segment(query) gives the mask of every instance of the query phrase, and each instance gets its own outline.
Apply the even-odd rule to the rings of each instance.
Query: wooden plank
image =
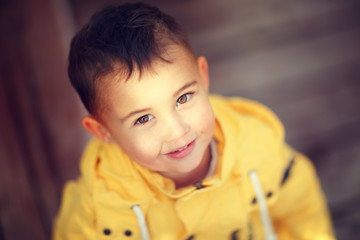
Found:
[[[280,49],[274,49],[257,53],[244,57],[240,56],[234,57],[230,57],[222,62],[215,65],[210,64],[211,84],[211,91],[226,95],[237,95],[241,92],[251,91],[269,83],[275,84],[283,79],[293,79],[299,75],[303,75],[307,73],[317,71],[344,62],[354,61],[358,59],[360,54],[356,50],[360,41],[360,28],[356,30],[347,31],[322,38],[300,43],[289,45]],[[338,48],[340,43],[344,48]]]
[[[340,31],[349,30],[358,26],[359,17],[358,12],[360,4],[345,4],[339,5],[325,4],[321,6],[321,10],[314,10],[309,3],[308,9],[300,12],[296,5],[290,7],[288,2],[283,4],[285,5],[281,7],[282,11],[276,11],[275,7],[270,5],[266,10],[260,11],[253,15],[244,17],[241,12],[237,14],[229,12],[227,16],[243,16],[232,19],[221,25],[212,27],[205,30],[201,28],[194,30],[194,35],[191,39],[196,50],[200,54],[207,56],[210,61],[215,64],[230,56],[241,56],[245,58],[250,54],[268,49],[280,48],[295,42],[300,42],[309,39],[313,39]],[[236,11],[241,10],[230,5],[229,8]]]
[[[360,208],[359,204],[360,198],[360,189],[359,187],[360,177],[359,173],[360,169],[360,163],[358,160],[360,157],[359,144],[355,145],[345,146],[340,150],[336,151],[332,150],[322,156],[323,160],[323,164],[318,169],[321,174],[322,184],[327,197],[337,234],[339,239],[352,239],[360,234],[359,222],[360,216]]]

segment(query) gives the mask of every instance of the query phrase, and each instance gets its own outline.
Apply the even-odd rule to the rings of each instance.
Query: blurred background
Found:
[[[269,106],[282,119],[287,131],[287,140],[292,146],[308,155],[315,164],[330,208],[338,239],[357,239],[360,235],[360,2],[353,0],[301,0],[296,1],[274,0],[262,1],[240,0],[184,0],[180,1],[158,0],[145,1],[172,15],[188,30],[196,54],[206,56],[210,65],[211,92],[231,96],[241,96],[257,100]],[[120,3],[124,1],[94,0],[0,0],[0,9],[0,197],[0,239],[50,239],[52,222],[59,207],[62,187],[65,181],[76,177],[79,173],[78,164],[83,147],[90,136],[82,128],[80,120],[86,113],[70,84],[66,73],[69,42],[77,30],[86,23],[92,13],[109,4]]]

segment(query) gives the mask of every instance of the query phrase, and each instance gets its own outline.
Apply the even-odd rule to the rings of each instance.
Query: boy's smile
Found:
[[[110,74],[103,81],[107,83],[106,87],[101,88],[101,105],[106,106],[101,111],[101,119],[104,136],[110,135],[109,139],[117,144],[135,161],[140,165],[148,169],[159,173],[174,180],[179,187],[201,180],[207,173],[210,156],[209,144],[212,138],[214,126],[214,116],[208,98],[208,77],[206,60],[201,57],[196,60],[185,48],[175,45],[166,53],[171,56],[170,63],[159,60],[154,60],[150,69],[145,69],[139,78],[139,72],[135,71],[127,82],[122,78],[124,74]],[[84,126],[87,120],[83,120]]]
[[[195,140],[193,140],[193,141],[185,146],[174,151],[170,152],[165,155],[167,155],[172,158],[176,159],[180,159],[184,158],[190,154],[191,154],[195,146]]]

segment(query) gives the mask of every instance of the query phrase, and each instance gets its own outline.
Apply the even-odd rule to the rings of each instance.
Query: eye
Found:
[[[148,115],[145,115],[141,117],[136,120],[135,125],[139,124],[143,125],[144,124],[153,118],[154,117],[150,114],[146,114]]]
[[[177,106],[185,103],[190,100],[192,93],[187,93],[183,95],[178,98],[176,104]]]

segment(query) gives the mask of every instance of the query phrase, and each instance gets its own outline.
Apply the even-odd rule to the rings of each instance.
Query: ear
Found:
[[[207,91],[208,91],[209,87],[209,81],[208,64],[206,58],[202,56],[201,56],[197,58],[198,69],[199,69],[201,77]]]
[[[111,144],[112,142],[112,138],[110,133],[107,129],[106,127],[93,117],[89,116],[87,116],[82,119],[82,124],[84,128],[88,131],[94,136],[99,139],[107,143]]]

